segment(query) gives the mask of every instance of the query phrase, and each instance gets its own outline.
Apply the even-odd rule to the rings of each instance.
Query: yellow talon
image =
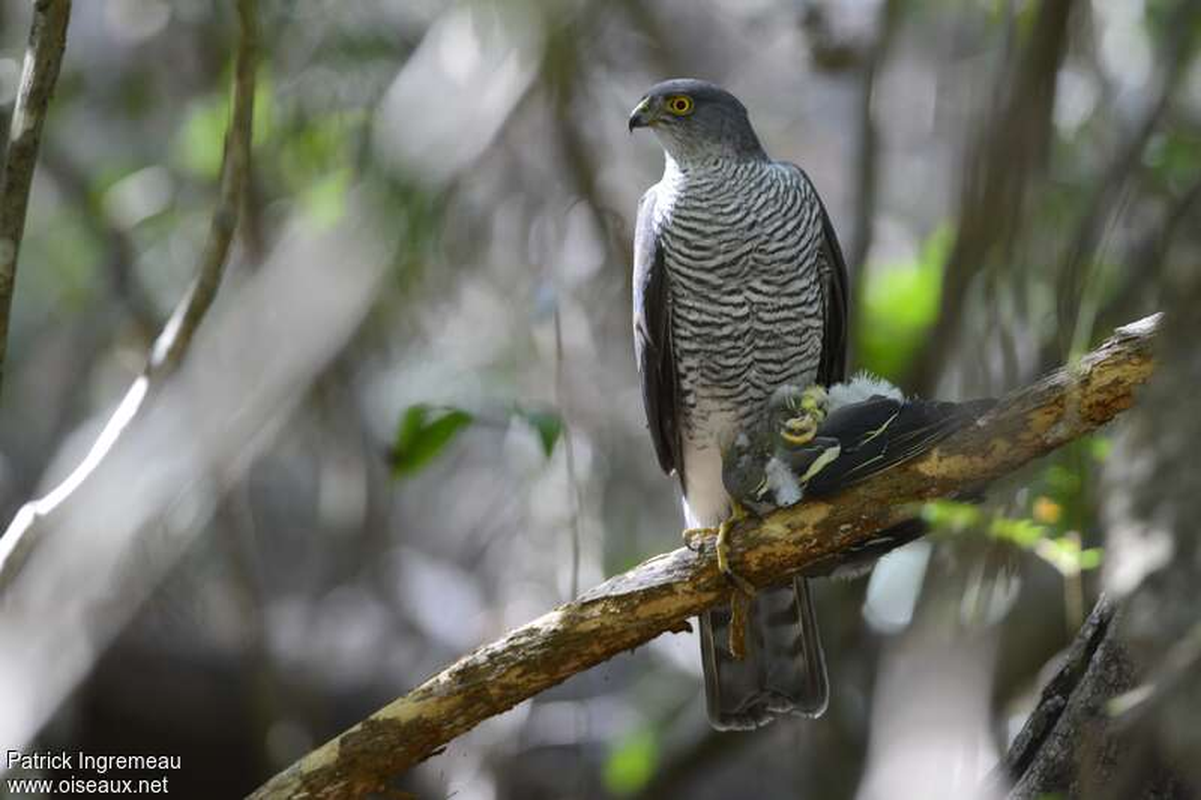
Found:
[[[729,562],[730,532],[734,524],[748,515],[739,503],[735,502],[730,517],[719,526],[715,545],[718,561],[718,568],[737,589],[730,594],[731,617],[728,640],[728,648],[732,657],[736,660],[744,660],[747,650],[747,627],[751,600],[754,596],[756,589],[752,584],[732,569]]]
[[[733,584],[746,595],[753,596],[756,590],[752,584],[733,570],[729,563],[730,543],[730,531],[734,524],[746,517],[746,512],[736,503],[734,514],[718,526],[715,547],[719,571]]]
[[[710,537],[714,538],[719,571],[729,579],[736,587],[749,595],[753,595],[756,590],[751,583],[736,573],[730,566],[730,533],[733,526],[748,515],[739,503],[734,503],[730,516],[715,527],[699,527],[686,529],[681,533],[685,546],[697,553],[702,547],[700,540]]]
[[[685,544],[690,550],[699,551],[701,546],[696,540],[713,536],[715,540],[715,549],[719,570],[734,587],[730,597],[731,615],[728,646],[732,657],[740,661],[746,656],[747,644],[746,634],[750,603],[756,592],[755,586],[733,570],[730,564],[730,534],[734,525],[746,517],[747,513],[740,504],[734,502],[730,516],[716,527],[702,527],[685,529],[682,534]]]
[[[786,421],[779,432],[780,436],[787,442],[795,446],[802,446],[812,440],[816,434],[817,428],[817,423],[812,416],[802,416],[792,418]]]
[[[698,527],[685,529],[681,534],[685,547],[694,552],[700,552],[702,545],[697,541],[717,534],[715,528]]]

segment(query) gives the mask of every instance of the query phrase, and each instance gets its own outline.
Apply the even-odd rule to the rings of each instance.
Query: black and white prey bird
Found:
[[[650,127],[666,152],[664,175],[640,200],[635,238],[633,297],[635,348],[649,426],[662,469],[676,472],[683,488],[685,517],[688,528],[720,528],[718,560],[727,569],[724,522],[736,511],[722,480],[722,451],[761,414],[773,392],[783,384],[830,385],[844,380],[847,336],[847,281],[844,261],[831,223],[812,183],[798,166],[772,160],[763,149],[739,100],[721,88],[699,80],[679,79],[656,84],[631,112],[629,129]],[[809,589],[803,578],[758,593],[750,605],[746,657],[738,659],[728,650],[729,609],[715,609],[701,618],[702,656],[710,721],[721,730],[763,726],[779,714],[821,715],[829,701],[826,666]]]
[[[951,433],[970,423],[996,404],[993,399],[953,402],[907,398],[894,385],[866,373],[859,373],[849,380],[829,387],[785,385],[774,391],[763,414],[723,452],[723,482],[730,497],[758,516],[799,502],[806,497],[827,496],[923,454]]]

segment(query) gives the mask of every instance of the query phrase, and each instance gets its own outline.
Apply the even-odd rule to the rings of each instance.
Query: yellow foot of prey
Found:
[[[796,415],[784,421],[778,433],[788,445],[799,447],[809,443],[815,436],[818,428],[826,416],[828,399],[825,389],[819,385],[812,385],[804,390],[797,401],[789,404]]]

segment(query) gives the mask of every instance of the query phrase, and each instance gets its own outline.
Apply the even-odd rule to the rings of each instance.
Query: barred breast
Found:
[[[798,168],[768,161],[718,163],[707,169],[682,171],[671,162],[659,186],[656,224],[659,229],[672,305],[672,345],[677,366],[684,451],[685,493],[694,518],[689,524],[711,525],[725,513],[727,500],[720,481],[720,450],[762,410],[773,389],[784,383],[806,383],[814,379],[819,363],[823,322],[821,210],[813,189]]]

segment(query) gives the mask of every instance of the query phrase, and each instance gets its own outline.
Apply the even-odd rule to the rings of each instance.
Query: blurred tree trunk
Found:
[[[1157,348],[1157,373],[1135,415],[1134,433],[1115,454],[1112,494],[1130,494],[1133,518],[1119,521],[1110,532],[1111,545],[1120,537],[1142,537],[1135,546],[1148,547],[1149,532],[1169,538],[1172,554],[1126,598],[1119,609],[1103,597],[1088,619],[1054,678],[1047,685],[1036,708],[993,777],[994,785],[1010,785],[1009,800],[1029,800],[1051,793],[1104,800],[1194,798],[1201,787],[1201,727],[1201,623],[1197,616],[1197,587],[1201,582],[1195,522],[1201,515],[1196,466],[1201,427],[1195,392],[1201,384],[1201,356],[1195,343],[1201,338],[1201,316],[1195,313],[1201,298],[1201,277],[1194,272],[1168,288],[1175,301]],[[1140,522],[1147,528],[1140,532],[1125,529]]]
[[[969,146],[959,200],[959,219],[955,240],[945,263],[938,318],[900,383],[907,390],[926,396],[935,396],[938,381],[951,356],[967,304],[963,301],[975,277],[1010,262],[1015,241],[1020,238],[1026,201],[1044,171],[1052,137],[1057,78],[1069,41],[1072,0],[1050,0],[1040,5],[1027,42],[1009,68],[998,72],[995,103],[984,110],[974,141]]]
[[[1039,702],[1006,755],[990,777],[991,788],[998,794],[1008,789],[1007,800],[1034,800],[1049,793],[1068,791],[1071,796],[1096,796],[1091,793],[1082,793],[1082,784],[1098,786],[1111,778],[1116,765],[1119,742],[1107,719],[1107,703],[1132,687],[1132,671],[1129,656],[1115,635],[1115,605],[1102,597],[1084,624],[1057,671],[1044,687]]]
[[[1122,747],[1121,768],[1112,784],[1096,796],[1108,800],[1130,797],[1192,797],[1201,792],[1201,725],[1201,631],[1197,595],[1201,580],[1201,551],[1197,544],[1197,522],[1201,517],[1201,484],[1198,477],[1198,449],[1201,445],[1201,419],[1196,392],[1201,383],[1201,313],[1201,274],[1195,268],[1177,271],[1163,288],[1173,309],[1157,348],[1164,369],[1146,391],[1145,404],[1136,415],[1133,435],[1116,457],[1113,471],[1133,494],[1133,521],[1146,526],[1141,544],[1146,547],[1152,537],[1160,537],[1171,545],[1163,566],[1151,573],[1127,599],[1118,630],[1132,657],[1139,686],[1118,709]],[[1134,535],[1115,524],[1108,534],[1112,546],[1118,537]],[[1151,792],[1163,784],[1166,763],[1175,776],[1157,795]]]

